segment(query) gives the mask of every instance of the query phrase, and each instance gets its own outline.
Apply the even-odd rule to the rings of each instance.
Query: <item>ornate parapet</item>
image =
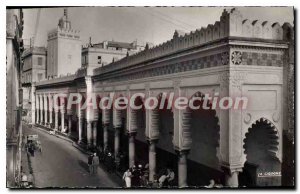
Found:
[[[48,40],[53,39],[58,37],[63,38],[71,39],[80,40],[80,31],[78,30],[69,29],[57,27],[57,28],[53,30],[48,33]]]
[[[124,58],[118,61],[112,63],[103,67],[97,68],[94,71],[94,75],[102,74],[105,73],[131,66],[144,62],[159,58],[168,55],[182,51],[188,49],[207,44],[211,42],[219,40],[230,37],[239,37],[248,39],[265,40],[272,40],[279,41],[284,39],[283,34],[284,36],[283,28],[277,23],[271,23],[267,21],[262,21],[256,20],[252,21],[246,18],[243,18],[242,14],[236,9],[231,9],[230,11],[224,10],[220,18],[220,21],[216,21],[215,24],[210,24],[206,27],[203,27],[189,33],[180,33],[176,30],[172,39],[168,41],[151,48]]]

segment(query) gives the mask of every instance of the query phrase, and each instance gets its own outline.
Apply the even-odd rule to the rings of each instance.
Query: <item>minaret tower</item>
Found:
[[[47,59],[47,77],[49,78],[63,76],[70,74],[74,74],[81,66],[81,47],[80,32],[71,28],[71,22],[69,18],[67,7],[63,11],[63,16],[59,20],[57,28],[48,33]]]

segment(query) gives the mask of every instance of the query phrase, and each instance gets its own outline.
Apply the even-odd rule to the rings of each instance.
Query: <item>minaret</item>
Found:
[[[68,20],[68,12],[67,8],[64,8],[64,15],[60,18],[58,26],[60,27],[58,28],[65,29],[71,29],[71,21]]]
[[[48,33],[47,59],[47,77],[56,77],[63,76],[69,74],[74,74],[77,70],[77,69],[81,67],[81,47],[80,32],[71,28],[71,22],[68,16],[68,9],[64,7],[62,17],[59,19],[58,26],[54,29]]]
[[[67,20],[68,18],[68,13],[67,8],[64,8],[64,15],[66,18]]]

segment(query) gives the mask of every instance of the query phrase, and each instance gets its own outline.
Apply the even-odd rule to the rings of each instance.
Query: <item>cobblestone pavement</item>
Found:
[[[42,145],[42,153],[36,152],[35,155],[31,159],[33,171],[35,178],[35,186],[39,188],[52,187],[57,187],[80,188],[87,187],[96,188],[117,188],[122,186],[122,182],[120,178],[114,174],[110,174],[100,167],[99,167],[96,175],[90,175],[88,171],[87,160],[87,155],[81,152],[74,147],[73,147],[71,143],[65,140],[56,137],[47,133],[36,127],[30,127],[24,124],[23,125],[24,135],[33,134],[38,134],[40,140]]]

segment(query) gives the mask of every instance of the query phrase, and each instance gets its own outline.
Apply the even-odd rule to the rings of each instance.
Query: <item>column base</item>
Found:
[[[238,188],[239,186],[238,176],[239,172],[242,172],[242,169],[229,169],[226,167],[222,167],[225,174],[225,184],[227,187]]]
[[[184,188],[188,187],[187,180],[187,156],[189,152],[189,150],[182,150],[177,152],[178,156],[178,187],[180,188]]]

